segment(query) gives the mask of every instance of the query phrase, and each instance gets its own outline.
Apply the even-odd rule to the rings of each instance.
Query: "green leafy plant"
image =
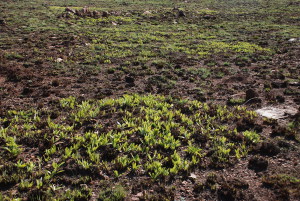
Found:
[[[260,135],[258,134],[254,131],[247,131],[249,130],[245,131],[244,130],[243,134],[245,137],[245,138],[254,143],[256,143],[260,141]]]
[[[125,196],[126,198],[127,193],[125,189],[125,188],[120,185],[116,185],[106,190],[100,192],[98,199],[104,201],[111,201],[109,200],[115,201],[119,201],[124,200]]]

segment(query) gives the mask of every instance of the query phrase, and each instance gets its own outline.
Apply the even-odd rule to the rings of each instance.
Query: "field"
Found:
[[[154,0],[143,1],[131,0],[50,0],[2,0],[0,4],[0,200],[167,200],[181,201],[198,200],[258,200],[300,200],[300,11],[300,0],[188,0],[184,1]],[[281,117],[268,118],[255,112],[266,108],[281,109]]]

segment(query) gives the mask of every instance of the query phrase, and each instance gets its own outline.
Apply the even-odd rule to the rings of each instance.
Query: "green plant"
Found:
[[[252,141],[250,142],[256,143],[260,141],[260,135],[258,134],[254,131],[247,131],[249,130],[245,131],[244,130],[243,134],[247,140]]]
[[[241,105],[246,101],[244,99],[240,98],[230,98],[227,103],[229,104],[227,105]]]
[[[21,180],[21,181],[18,187],[21,191],[25,191],[30,189],[31,188],[32,188],[34,183],[32,181],[26,180]]]
[[[127,194],[127,193],[124,187],[120,185],[116,185],[116,186],[111,187],[108,189],[100,192],[99,195],[98,199],[102,201],[120,201],[124,200]]]
[[[22,147],[21,149],[20,146],[14,141],[16,141],[16,137],[12,137],[6,136],[8,137],[5,137],[6,142],[6,146],[2,148],[6,150],[14,157],[18,156],[22,151]]]

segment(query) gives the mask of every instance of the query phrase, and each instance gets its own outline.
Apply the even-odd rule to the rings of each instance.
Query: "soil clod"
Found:
[[[255,172],[259,172],[267,170],[268,166],[268,162],[265,158],[261,157],[259,157],[255,156],[250,159],[248,164],[248,168],[254,170]]]

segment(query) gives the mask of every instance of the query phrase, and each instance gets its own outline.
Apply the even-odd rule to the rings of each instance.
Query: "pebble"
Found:
[[[58,63],[62,62],[64,60],[61,58],[57,58],[56,61]]]
[[[291,42],[295,42],[299,40],[296,38],[292,38],[287,41]]]

